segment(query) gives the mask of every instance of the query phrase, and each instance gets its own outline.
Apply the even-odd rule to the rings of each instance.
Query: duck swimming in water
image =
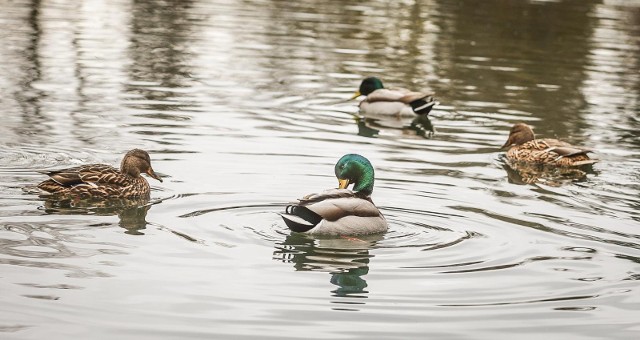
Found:
[[[387,231],[388,227],[386,220],[379,210],[372,201],[370,196],[373,190],[374,182],[374,170],[371,164],[365,157],[355,154],[347,154],[340,159],[335,166],[335,174],[339,182],[339,189],[330,189],[318,194],[311,194],[299,199],[297,203],[287,206],[285,213],[281,215],[287,226],[293,231],[315,235],[328,235],[332,236],[343,235],[362,235],[380,233]],[[350,183],[354,183],[353,190],[346,189]]]
[[[378,115],[386,115],[407,116],[424,115],[428,114],[436,103],[432,93],[416,92],[401,88],[390,89],[384,88],[381,79],[374,77],[368,77],[362,81],[358,91],[353,95],[352,100],[362,95],[367,96],[364,100],[360,102],[359,106],[361,114]]]
[[[146,197],[150,196],[150,187],[147,181],[141,176],[142,172],[161,182],[163,180],[152,170],[150,157],[146,151],[138,149],[133,149],[126,154],[121,163],[120,170],[105,164],[92,164],[59,170],[43,172],[51,178],[38,184],[38,188],[52,194],[59,196],[68,196],[84,198],[123,198]]]
[[[594,151],[590,148],[578,147],[556,139],[535,139],[534,133],[531,127],[523,123],[517,123],[512,127],[507,141],[501,148],[509,148],[506,154],[507,159],[511,161],[563,167],[568,167],[588,165],[598,162],[598,159],[591,159],[587,154]]]

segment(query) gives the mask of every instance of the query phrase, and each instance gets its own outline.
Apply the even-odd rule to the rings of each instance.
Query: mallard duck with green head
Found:
[[[501,148],[509,148],[506,154],[508,161],[539,164],[544,165],[569,167],[576,166],[590,165],[599,161],[596,159],[591,159],[587,154],[594,151],[590,148],[578,147],[556,139],[536,139],[532,128],[526,124],[522,123],[517,123],[512,127],[507,141]]]
[[[401,88],[385,88],[381,80],[376,77],[367,77],[361,83],[359,89],[351,99],[354,99],[360,96],[366,96],[366,98],[359,103],[360,113],[371,115],[388,115],[405,116],[424,115],[428,114],[436,103],[433,93],[417,92]]]
[[[292,231],[316,235],[327,235],[331,236],[346,235],[361,235],[381,233],[387,231],[388,227],[386,220],[371,199],[374,183],[374,170],[372,165],[365,157],[355,154],[347,154],[340,159],[335,166],[335,173],[339,183],[339,189],[330,189],[318,194],[311,194],[299,199],[297,203],[287,206],[285,213],[281,215],[286,224]],[[353,184],[353,191],[346,188],[351,184]]]
[[[145,150],[133,149],[124,156],[119,169],[105,164],[93,164],[52,171],[43,172],[51,178],[38,184],[38,188],[52,194],[59,196],[86,198],[123,198],[146,197],[150,196],[150,187],[146,179],[140,175],[144,173],[161,182],[163,180],[153,171],[149,154]]]

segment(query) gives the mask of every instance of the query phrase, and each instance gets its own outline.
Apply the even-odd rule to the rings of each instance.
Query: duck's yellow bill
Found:
[[[355,99],[360,96],[361,96],[361,95],[360,91],[356,91],[354,95],[350,98],[351,100]]]
[[[343,189],[347,188],[349,184],[349,180],[347,179],[339,179],[339,189]]]

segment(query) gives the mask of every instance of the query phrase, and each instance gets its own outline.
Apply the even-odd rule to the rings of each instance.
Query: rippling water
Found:
[[[398,2],[290,1],[33,1],[0,2],[0,101],[3,121],[0,127],[0,337],[4,339],[129,338],[439,338],[635,338],[640,330],[640,132],[640,4],[634,1],[402,1]],[[389,233],[359,238],[312,238],[289,232],[279,216],[286,203],[302,195],[337,186],[332,167],[340,156],[353,151],[364,155],[374,163],[377,179],[373,199],[391,223]],[[153,182],[151,202],[116,202],[109,205],[50,202],[24,188],[45,179],[38,171],[93,162],[118,164],[124,152],[135,147],[147,149],[164,183]],[[559,138],[598,149],[601,161],[585,174],[527,178],[507,167],[500,149],[512,124],[521,120],[533,126],[539,136]],[[347,101],[365,75],[379,75],[388,85],[435,90],[440,104],[428,118],[404,119],[359,116],[355,101]]]

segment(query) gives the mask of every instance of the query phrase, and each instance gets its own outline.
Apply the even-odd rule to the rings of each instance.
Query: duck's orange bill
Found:
[[[343,189],[347,188],[349,184],[349,180],[347,179],[339,179],[339,189]]]
[[[352,100],[360,96],[361,96],[361,95],[360,91],[356,91],[354,95],[350,98]]]

